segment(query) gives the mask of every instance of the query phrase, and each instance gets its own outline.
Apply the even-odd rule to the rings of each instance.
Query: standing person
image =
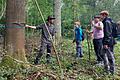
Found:
[[[75,31],[74,29],[75,36],[75,40],[74,38],[73,43],[76,42],[76,58],[82,58],[83,56],[82,47],[83,35],[83,31],[81,27],[80,21],[75,21],[77,22],[74,22]]]
[[[101,18],[103,21],[102,21],[104,25],[104,35],[103,42],[103,46],[104,50],[103,48],[104,54],[104,65],[106,72],[109,72],[109,70],[111,74],[114,74],[115,68],[115,64],[114,53],[113,48],[114,50],[114,39],[112,33],[112,25],[111,20],[109,17],[108,19],[109,13],[108,11],[102,11],[100,12]]]
[[[46,55],[47,63],[49,63],[50,62],[50,58],[51,58],[51,47],[52,47],[52,43],[50,38],[51,38],[50,35],[53,37],[55,33],[55,29],[53,24],[55,19],[53,16],[48,16],[47,22],[43,24],[39,25],[36,27],[36,26],[26,26],[26,27],[34,28],[34,29],[42,30],[42,35],[41,35],[41,46],[40,47],[39,53],[37,54],[35,61],[34,61],[34,64],[36,64],[37,65],[39,63],[39,61],[45,51],[47,49],[47,55]],[[48,31],[50,32],[50,35],[49,34]],[[49,29],[47,30],[47,28]],[[45,24],[47,24],[45,25]],[[46,26],[47,25],[47,26]]]
[[[93,40],[94,50],[96,54],[97,58],[97,65],[102,65],[103,63],[102,48],[103,50],[103,43],[102,43],[104,35],[103,28],[103,24],[100,20],[100,16],[98,15],[94,17],[94,21],[92,21],[92,27],[93,25],[92,30],[92,32],[91,32],[93,35]]]

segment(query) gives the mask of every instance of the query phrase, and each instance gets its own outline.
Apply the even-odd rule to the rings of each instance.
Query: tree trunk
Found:
[[[6,28],[5,43],[5,48],[7,52],[7,55],[9,55],[19,60],[26,61],[27,61],[27,60],[25,56],[25,35],[24,37],[25,33],[24,35],[25,18],[25,0],[7,0],[6,16]]]
[[[55,18],[55,23],[56,33],[57,31],[56,36],[57,37],[55,37],[58,44],[60,42],[61,38],[61,0],[54,0],[54,15],[56,19]]]

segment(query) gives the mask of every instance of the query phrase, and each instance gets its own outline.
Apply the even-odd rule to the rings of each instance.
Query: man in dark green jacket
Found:
[[[102,20],[104,27],[104,33],[103,44],[103,48],[104,54],[103,52],[104,56],[104,66],[106,71],[112,73],[110,74],[114,74],[115,68],[115,64],[114,53],[113,48],[114,50],[114,39],[112,33],[112,26],[113,28],[111,21],[111,20],[112,19],[108,18],[109,14],[108,11],[101,11],[100,16],[101,14],[101,18],[103,21]]]
[[[38,65],[36,64],[38,64],[40,59],[47,48],[47,53],[46,57],[48,64],[50,62],[51,50],[52,44],[51,39],[51,37],[52,39],[55,34],[55,28],[53,24],[54,24],[54,22],[55,18],[52,16],[48,16],[47,22],[43,24],[41,24],[37,26],[27,26],[29,25],[25,26],[28,27],[33,28],[38,30],[42,30],[41,41],[40,49],[38,53],[34,62],[34,64]]]

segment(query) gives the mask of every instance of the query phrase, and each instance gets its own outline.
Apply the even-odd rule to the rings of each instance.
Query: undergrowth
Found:
[[[116,68],[115,76],[110,74],[109,75],[104,72],[103,66],[96,66],[95,63],[96,59],[95,58],[95,54],[92,47],[92,50],[91,48],[90,56],[88,52],[87,41],[84,41],[83,51],[84,53],[84,57],[81,59],[76,59],[75,56],[75,44],[72,43],[72,40],[71,40],[66,39],[62,41],[59,46],[56,46],[59,56],[62,67],[62,74],[61,72],[54,53],[53,51],[52,55],[51,64],[47,64],[46,61],[45,57],[46,55],[44,54],[40,62],[41,62],[40,65],[36,66],[31,66],[27,68],[20,67],[20,66],[15,68],[3,67],[5,66],[0,67],[0,80],[35,80],[58,80],[62,77],[63,80],[120,80],[120,53],[119,55],[120,49],[119,50],[120,43],[116,44],[115,49]],[[29,61],[32,65],[35,58],[35,54],[37,53],[39,47],[35,45],[33,53],[29,52],[31,54],[27,54],[28,61]],[[89,61],[89,57],[90,57],[90,59]]]

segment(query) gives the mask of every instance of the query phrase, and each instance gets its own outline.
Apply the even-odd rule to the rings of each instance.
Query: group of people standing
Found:
[[[113,51],[114,47],[114,43],[115,44],[114,38],[112,34],[112,19],[107,16],[109,16],[109,12],[107,11],[102,11],[101,10],[100,15],[95,16],[93,21],[91,22],[92,28],[92,30],[90,31],[86,30],[86,32],[87,32],[93,36],[93,40],[94,50],[96,54],[97,62],[98,65],[103,64],[106,72],[111,72],[109,73],[114,74],[115,68],[114,49]],[[54,36],[55,32],[54,26],[53,25],[55,18],[53,16],[49,16],[46,23],[41,25],[35,26],[27,26],[29,25],[25,26],[28,27],[36,29],[41,29],[42,31],[41,42],[41,46],[39,51],[34,62],[34,64],[39,64],[39,61],[45,50],[46,48],[47,50],[47,54],[46,56],[48,64],[50,62],[51,50],[52,45],[51,42],[49,33],[50,31],[51,36]],[[73,42],[76,42],[76,56],[77,58],[81,58],[83,57],[82,46],[82,42],[84,39],[84,35],[81,25],[80,21],[76,21],[74,24],[75,27],[74,28],[75,38]]]
[[[96,54],[97,61],[97,65],[104,65],[104,68],[107,73],[111,72],[109,73],[114,74],[115,70],[115,65],[114,50],[115,40],[113,34],[113,30],[112,19],[107,16],[109,16],[109,12],[107,11],[102,11],[101,10],[100,15],[95,16],[93,21],[91,21],[92,29],[91,31],[87,30],[85,31],[88,33],[93,37],[93,40],[94,50]],[[81,48],[82,44],[82,29],[79,21],[76,21],[75,24],[75,32],[76,48],[76,52],[77,50],[76,54],[77,56],[75,57],[81,57],[79,58],[83,57],[82,46]]]

